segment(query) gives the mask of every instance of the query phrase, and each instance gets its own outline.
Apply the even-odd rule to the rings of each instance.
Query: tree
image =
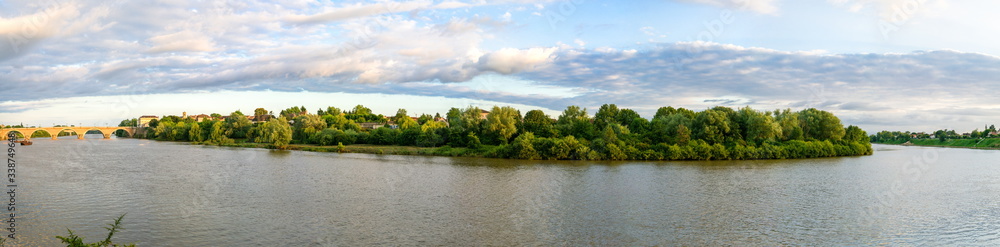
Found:
[[[225,127],[226,123],[219,121],[212,123],[212,128],[210,134],[209,140],[207,141],[217,144],[224,144],[231,143],[234,141],[231,139],[229,139],[225,133],[226,132]]]
[[[617,118],[620,112],[618,108],[615,104],[603,104],[598,110],[594,117],[594,124],[596,129],[604,129],[608,124],[618,123]]]
[[[293,139],[297,141],[302,143],[306,143],[311,136],[315,133],[322,130],[327,128],[328,126],[327,122],[325,121],[317,115],[309,114],[305,114],[299,116],[295,118],[293,127]]]
[[[556,137],[557,133],[554,126],[553,120],[541,110],[531,110],[526,113],[522,125],[523,127],[521,131],[524,132],[531,132],[540,137],[549,138]]]
[[[266,109],[262,108],[256,108],[254,112],[254,117],[255,121],[267,121],[269,116],[268,117],[268,112]]]
[[[559,117],[556,124],[558,132],[559,133],[564,136],[573,136],[580,139],[592,139],[595,131],[595,126],[591,123],[590,118],[587,114],[587,110],[574,105],[575,106],[568,106]]]
[[[805,137],[808,139],[837,141],[842,139],[845,130],[839,119],[831,113],[813,108],[800,111],[799,121]]]
[[[342,113],[341,109],[332,106],[328,106],[325,111],[322,109],[318,110],[317,115],[323,116],[324,115],[332,115],[336,116],[337,115],[341,115]]]
[[[231,138],[246,138],[247,133],[251,127],[252,123],[250,122],[248,118],[239,111],[232,112],[226,119],[227,129],[227,136]]]
[[[868,143],[869,139],[866,132],[858,127],[853,125],[849,125],[845,130],[845,134],[843,140],[844,141],[850,143]]]
[[[680,124],[676,126],[676,143],[679,145],[687,145],[691,139],[691,131],[686,125]]]
[[[255,141],[259,143],[267,143],[276,148],[285,150],[292,139],[292,131],[287,119],[281,117],[276,119],[271,119],[260,126],[260,134]]]
[[[616,118],[616,122],[623,125],[628,126],[629,126],[631,130],[631,123],[633,123],[635,119],[641,119],[641,116],[633,110],[631,109],[621,109],[617,115]]]
[[[661,107],[660,106],[654,115],[653,119],[664,117],[666,117],[673,114],[678,113],[677,109],[676,109],[672,107]]]
[[[401,108],[399,109],[398,109],[392,120],[398,123],[404,118],[412,120],[408,115],[406,110]]]
[[[500,144],[507,143],[513,135],[518,131],[516,126],[520,115],[519,111],[509,106],[500,107],[494,106],[491,111],[486,120],[485,130],[493,137],[496,139],[495,144]]]
[[[780,135],[782,130],[780,124],[776,123],[772,117],[766,114],[759,112],[748,107],[745,107],[740,109],[737,113],[736,121],[740,125],[741,136],[747,141],[755,144],[759,144],[765,141],[771,140]]]
[[[781,137],[780,135],[782,141],[795,140],[803,140],[804,138],[802,127],[799,120],[799,115],[797,112],[793,112],[789,109],[782,110],[784,111],[776,110],[774,112],[775,120],[781,128]]]
[[[428,114],[422,114],[417,120],[418,124],[423,125],[429,122],[433,122],[435,119],[434,117]]]
[[[541,157],[535,149],[532,142],[536,139],[531,132],[527,132],[514,139],[514,140],[509,147],[510,148],[509,153],[510,157],[520,159],[540,159]]]
[[[202,129],[197,122],[191,124],[188,136],[189,140],[195,142],[199,142],[203,140]]]
[[[709,144],[723,143],[731,130],[729,120],[725,113],[714,109],[710,109],[698,113],[694,121],[694,127],[693,131],[696,139],[704,140]]]

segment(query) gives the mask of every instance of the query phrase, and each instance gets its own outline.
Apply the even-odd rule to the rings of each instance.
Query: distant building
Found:
[[[367,129],[371,130],[372,129],[376,129],[380,127],[384,126],[384,124],[373,122],[361,122],[363,123],[358,123],[361,128],[363,129]]]
[[[207,120],[212,120],[212,117],[208,115],[204,114],[198,114],[200,115],[195,115],[189,116],[197,122],[201,122]]]
[[[480,115],[480,119],[486,119],[490,112],[485,110],[479,109],[481,110]]]
[[[151,120],[158,119],[159,117],[152,115],[144,115],[138,118],[138,127],[149,127],[149,123]]]

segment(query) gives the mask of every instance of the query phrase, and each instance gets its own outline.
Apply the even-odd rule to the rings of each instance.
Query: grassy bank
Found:
[[[948,139],[942,142],[938,139],[912,139],[908,141],[915,146],[951,147],[969,148],[982,149],[1000,149],[1000,138],[987,138],[985,139]],[[879,144],[903,144],[907,142],[900,140],[901,141],[886,142],[882,142]]]
[[[773,144],[765,143],[760,146],[746,145],[736,145],[726,146],[718,144],[709,145],[701,141],[694,141],[684,145],[670,145],[662,144],[652,147],[647,147],[642,150],[632,147],[625,150],[608,150],[613,154],[617,153],[622,156],[608,156],[577,143],[572,145],[555,143],[547,144],[543,142],[532,144],[480,145],[474,148],[442,146],[438,147],[426,147],[364,144],[340,145],[293,144],[285,145],[283,149],[318,152],[359,153],[405,155],[500,158],[538,160],[743,160],[812,158],[865,155],[872,154],[871,145],[857,143],[835,144],[828,141],[795,141]],[[195,144],[253,148],[264,148],[271,149],[276,148],[269,144],[247,142],[242,139],[220,145],[206,142],[194,142]],[[535,150],[535,145],[541,149]]]
[[[309,144],[291,144],[285,150],[294,150],[316,152],[360,153],[377,154],[406,155],[441,156],[460,157],[487,157],[482,154],[494,152],[499,147],[486,145],[478,149],[462,148],[453,148],[448,146],[436,147],[393,146],[381,145],[358,144],[350,145],[325,146]],[[236,140],[236,142],[227,144],[217,144],[205,142],[196,142],[193,144],[206,145],[213,145],[230,147],[259,148],[269,149],[274,148],[267,144],[248,142],[241,140]]]

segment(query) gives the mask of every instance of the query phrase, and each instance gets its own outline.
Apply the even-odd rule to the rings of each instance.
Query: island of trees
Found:
[[[200,121],[190,117],[167,116],[150,122],[140,138],[173,141],[186,141],[207,144],[321,151],[418,154],[526,159],[577,160],[724,160],[806,158],[867,155],[872,154],[870,139],[864,131],[855,126],[844,127],[839,119],[829,112],[815,109],[760,111],[747,107],[736,109],[720,106],[700,111],[669,107],[660,107],[650,121],[630,109],[621,109],[613,104],[604,104],[592,117],[585,108],[570,105],[555,119],[540,110],[532,110],[523,115],[516,108],[495,106],[487,111],[476,107],[452,108],[443,116],[424,114],[418,117],[410,117],[405,109],[399,109],[394,116],[375,115],[370,109],[360,105],[345,111],[333,106],[310,113],[303,107],[288,108],[275,115],[270,111],[258,107],[250,117],[237,110],[226,117],[216,114]],[[121,126],[138,126],[137,119],[122,120]]]
[[[976,129],[969,132],[959,133],[954,130],[943,129],[928,133],[924,132],[896,131],[881,131],[868,137],[872,143],[889,144],[899,144],[929,146],[962,147],[973,148],[996,149],[1000,149],[1000,133],[994,125],[984,126],[983,130]]]

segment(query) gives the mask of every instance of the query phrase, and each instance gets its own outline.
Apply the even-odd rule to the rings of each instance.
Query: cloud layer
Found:
[[[849,123],[888,128],[904,119],[913,121],[901,124],[929,128],[956,121],[986,121],[1000,112],[995,83],[1000,76],[1000,57],[949,50],[923,51],[901,54],[835,54],[789,51],[700,42],[680,42],[627,48],[582,48],[586,41],[576,39],[577,47],[561,44],[544,46],[488,48],[484,43],[495,38],[496,34],[528,25],[511,16],[533,16],[539,9],[556,8],[565,1],[451,2],[430,1],[329,4],[306,1],[283,2],[281,6],[265,1],[118,2],[70,1],[47,6],[7,3],[11,9],[28,12],[0,12],[0,86],[16,101],[82,96],[170,93],[194,93],[219,90],[258,91],[377,93],[465,98],[533,105],[558,110],[568,105],[596,106],[613,102],[649,116],[658,106],[673,105],[698,109],[715,105],[748,106],[767,109],[817,107],[837,112]],[[778,14],[776,1],[683,0],[689,2],[769,14]],[[830,1],[836,4],[866,7],[891,5],[890,1]],[[496,13],[470,11],[487,6]]]

